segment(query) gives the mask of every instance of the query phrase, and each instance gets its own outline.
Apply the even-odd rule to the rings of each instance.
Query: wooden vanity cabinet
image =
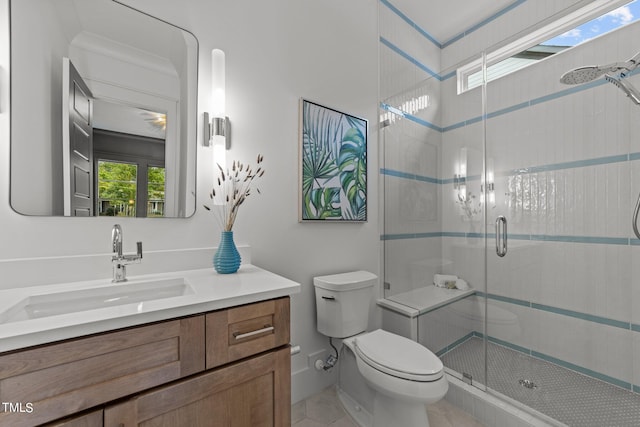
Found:
[[[100,409],[82,415],[74,416],[55,422],[47,424],[46,427],[102,427],[103,423],[104,411]]]
[[[198,427],[259,427],[290,426],[290,348],[285,347],[269,352],[163,387],[139,395],[127,401],[105,408],[104,427],[177,427],[181,426]]]
[[[0,355],[0,401],[32,406],[32,411],[0,411],[0,426],[27,427],[43,424],[170,381],[191,375],[204,369],[204,316],[200,315],[80,338]]]
[[[81,338],[0,355],[0,398],[4,402],[30,402],[33,412],[0,412],[0,426],[25,427],[45,425],[49,427],[132,427],[137,426],[172,427],[227,426],[231,427],[290,426],[290,396],[289,297],[284,297],[182,318]]]

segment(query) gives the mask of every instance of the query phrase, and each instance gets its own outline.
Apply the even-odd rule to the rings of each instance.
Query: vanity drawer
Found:
[[[20,412],[0,412],[0,424],[14,427],[31,426],[55,420],[80,411],[204,370],[204,315],[164,322],[86,337],[0,355],[0,398],[2,402],[29,403],[33,409],[30,413]]]
[[[290,305],[288,297],[276,299],[236,307],[206,314],[206,368],[209,369],[284,345],[288,345],[290,340]]]

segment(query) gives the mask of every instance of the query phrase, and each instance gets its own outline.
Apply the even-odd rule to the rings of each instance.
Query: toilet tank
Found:
[[[357,271],[345,273],[315,277],[314,282],[317,313],[317,330],[324,335],[336,338],[343,338],[355,335],[367,329],[369,310],[372,298],[372,288],[377,282],[377,276],[367,271]]]

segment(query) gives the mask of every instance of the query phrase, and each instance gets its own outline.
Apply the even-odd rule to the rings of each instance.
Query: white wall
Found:
[[[40,93],[42,97],[36,100],[29,96],[22,96],[18,93],[13,94],[13,101],[17,108],[24,111],[32,111],[31,115],[23,119],[21,126],[13,130],[13,134],[20,143],[12,147],[13,155],[26,159],[31,163],[31,168],[16,168],[10,171],[15,182],[39,182],[43,190],[41,196],[36,198],[24,191],[17,190],[11,195],[15,208],[38,215],[54,212],[60,216],[63,212],[62,140],[56,135],[62,135],[61,120],[54,119],[61,116],[62,100],[53,94],[62,94],[62,57],[68,54],[68,41],[55,20],[44,19],[48,16],[56,16],[53,5],[42,4],[42,13],[36,15],[33,20],[16,26],[13,53],[15,62],[37,64],[32,68],[14,76],[12,83],[16,88],[23,88],[31,93]],[[16,13],[21,12],[19,16],[25,16],[30,12],[21,10],[25,5],[19,1],[15,8]],[[3,86],[3,94],[7,94],[8,86]],[[43,155],[34,156],[34,152]],[[35,121],[39,126],[32,126]]]
[[[206,200],[213,174],[210,153],[201,147],[202,113],[208,109],[210,81],[210,52],[213,47],[226,51],[227,111],[232,123],[232,148],[227,158],[251,162],[259,152],[264,155],[266,172],[260,184],[262,195],[252,195],[243,208],[234,227],[237,243],[251,245],[253,263],[301,283],[302,291],[292,299],[292,342],[302,347],[302,353],[292,358],[294,402],[313,393],[335,380],[334,374],[317,373],[307,367],[307,355],[329,347],[327,340],[316,332],[312,276],[355,269],[366,269],[377,273],[379,268],[377,117],[377,3],[373,0],[330,0],[319,2],[291,0],[264,2],[188,0],[183,2],[138,0],[130,2],[133,6],[191,31],[199,39],[198,148],[198,207]],[[110,233],[114,218],[81,219],[20,216],[9,208],[9,166],[8,49],[7,0],[0,2],[3,22],[0,49],[0,84],[0,200],[6,201],[0,208],[1,239],[0,252],[0,288],[30,285],[52,281],[110,277]],[[298,184],[298,101],[300,96],[369,120],[368,180],[369,220],[366,224],[301,224],[297,222]],[[133,252],[135,240],[142,240],[146,251],[144,263],[130,267],[129,274],[208,266],[220,233],[213,218],[199,207],[194,216],[187,219],[118,219],[124,229],[125,252]]]

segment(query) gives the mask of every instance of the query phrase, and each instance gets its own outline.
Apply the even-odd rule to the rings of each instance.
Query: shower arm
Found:
[[[640,239],[640,233],[638,229],[638,217],[640,210],[640,194],[639,194],[637,203],[636,204],[633,216],[632,222],[633,230],[637,238]]]
[[[639,51],[636,55],[627,61],[628,63],[630,62],[637,66],[637,65],[640,61],[640,53]]]
[[[624,63],[612,64],[610,65],[618,66],[617,72],[621,70],[620,77],[626,77],[628,73],[632,72],[636,68],[638,67],[640,60],[640,51],[635,56],[631,58]],[[612,73],[617,70],[611,69]],[[606,66],[609,67],[611,66]]]
[[[624,62],[620,62],[612,63],[607,65],[595,67],[603,72],[608,73],[620,73],[620,77],[626,77],[628,73],[632,71],[637,68],[640,62],[640,51],[635,56]]]

